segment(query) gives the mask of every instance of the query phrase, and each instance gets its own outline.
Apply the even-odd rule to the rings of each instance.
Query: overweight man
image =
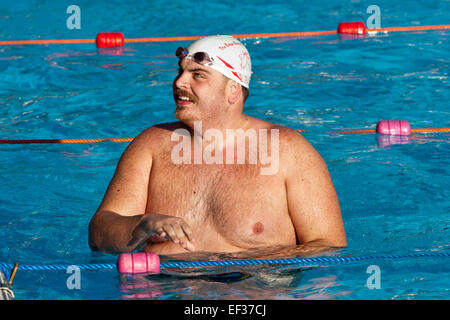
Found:
[[[229,254],[242,257],[281,257],[306,255],[347,245],[338,199],[326,165],[320,155],[304,137],[294,130],[246,115],[243,111],[251,76],[251,61],[248,51],[242,43],[230,36],[208,36],[191,43],[188,48],[178,48],[179,72],[173,83],[173,95],[176,107],[175,116],[179,121],[149,127],[137,136],[128,146],[120,158],[114,175],[99,207],[89,224],[89,244],[92,250],[114,253],[142,250],[164,255],[211,252]]]

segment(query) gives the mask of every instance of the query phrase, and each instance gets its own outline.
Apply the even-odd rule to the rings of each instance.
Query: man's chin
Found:
[[[190,115],[189,110],[185,107],[181,106],[177,106],[174,115],[177,119],[183,122],[187,121],[192,119],[192,115]]]
[[[193,128],[196,121],[201,121],[201,119],[196,115],[190,112],[190,110],[186,110],[180,109],[177,108],[174,115],[179,121],[183,123],[187,126],[191,128]]]

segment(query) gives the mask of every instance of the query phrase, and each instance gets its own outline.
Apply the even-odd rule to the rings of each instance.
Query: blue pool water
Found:
[[[302,38],[243,39],[251,55],[254,73],[245,110],[247,114],[296,129],[311,130],[303,135],[316,147],[327,163],[340,201],[349,248],[327,254],[333,256],[352,256],[421,253],[449,253],[450,225],[450,145],[448,133],[413,134],[407,143],[383,146],[382,137],[372,134],[339,134],[336,130],[373,129],[380,119],[407,119],[413,128],[450,128],[449,99],[450,31],[400,32],[342,40],[338,35]],[[150,125],[174,120],[171,84],[178,71],[174,50],[187,42],[126,44],[122,55],[102,54],[91,44],[0,46],[0,139],[131,138]],[[200,270],[172,271],[160,276],[120,277],[115,270],[82,271],[81,289],[68,289],[68,274],[63,271],[18,271],[13,288],[17,299],[119,299],[142,298],[171,299],[448,299],[450,283],[448,258],[415,258],[302,268],[275,266],[244,268],[232,267],[204,273]],[[91,252],[87,243],[87,226],[102,198],[126,143],[103,142],[91,144],[46,144],[0,145],[0,262],[40,265],[114,263],[116,256]],[[222,1],[195,2],[181,1],[135,1],[133,6],[121,1],[77,1],[81,11],[81,30],[68,30],[66,25],[68,1],[31,1],[0,2],[0,40],[49,39],[93,39],[99,31],[121,31],[128,38],[334,30],[341,21],[367,21],[366,7],[374,3],[366,1],[248,1],[244,4]],[[379,1],[382,27],[449,24],[450,1],[403,2]],[[367,287],[369,265],[377,265],[381,272],[381,287],[372,290]],[[209,275],[222,272],[239,274],[231,277]]]

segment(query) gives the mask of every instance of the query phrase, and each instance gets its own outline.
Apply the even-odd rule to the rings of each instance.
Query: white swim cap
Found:
[[[213,63],[208,65],[210,67],[221,73],[228,78],[233,80],[245,87],[249,88],[250,79],[252,74],[251,69],[251,63],[250,56],[245,46],[238,40],[232,36],[222,35],[215,36],[207,36],[199,39],[189,45],[187,49],[188,53],[188,59],[198,52],[204,52],[208,54]]]

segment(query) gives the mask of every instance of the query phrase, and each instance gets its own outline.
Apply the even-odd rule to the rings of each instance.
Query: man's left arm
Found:
[[[294,250],[301,254],[313,254],[337,247],[346,247],[347,243],[338,198],[326,164],[320,155],[315,149],[304,137],[299,134],[291,140],[287,159],[285,159],[286,169],[286,189],[289,213],[295,229],[300,245]]]

